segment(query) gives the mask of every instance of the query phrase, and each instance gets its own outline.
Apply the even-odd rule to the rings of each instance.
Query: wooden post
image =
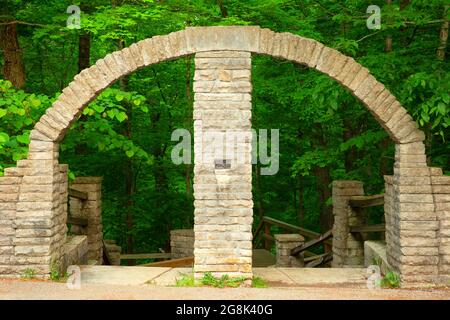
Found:
[[[264,242],[264,246],[265,250],[266,250],[270,251],[271,247],[271,244],[269,239],[270,233],[270,228],[271,228],[270,224],[266,223],[264,223],[264,227],[266,238],[265,236]]]

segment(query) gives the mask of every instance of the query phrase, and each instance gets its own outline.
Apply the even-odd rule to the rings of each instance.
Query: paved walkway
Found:
[[[154,300],[260,300],[270,301],[275,300],[327,300],[331,299],[336,300],[384,299],[393,300],[450,300],[450,290],[400,290],[378,289],[371,290],[364,288],[326,287],[266,288],[262,289],[250,288],[231,288],[223,289],[202,287],[198,288],[176,287],[164,287],[144,285],[118,285],[90,284],[82,285],[80,290],[71,290],[63,283],[11,280],[0,280],[0,299],[35,299],[56,300],[75,299],[90,300],[94,299],[107,300],[114,300],[118,299],[131,300],[137,299]]]
[[[418,290],[396,289],[366,289],[365,269],[295,268],[254,268],[254,275],[264,278],[268,283],[270,287],[261,289],[251,288],[229,288],[223,289],[203,287],[174,287],[177,278],[193,271],[189,268],[158,268],[114,266],[81,266],[81,289],[71,289],[64,283],[34,280],[0,279],[0,299],[106,299],[110,300],[119,299],[138,299],[179,300],[192,299],[227,300],[244,300],[248,299],[263,300],[280,300],[287,299],[296,300],[319,299],[355,300],[362,299],[387,299],[391,300],[408,299],[427,299],[450,300],[450,289],[426,289]]]
[[[270,288],[271,287],[328,286],[326,285],[366,288],[366,269],[362,268],[258,268],[254,268],[253,271],[255,276],[261,277],[268,282]],[[81,266],[81,284],[138,285],[148,284],[159,286],[174,286],[176,283],[176,279],[181,277],[185,274],[192,274],[192,268],[147,267],[107,266]]]

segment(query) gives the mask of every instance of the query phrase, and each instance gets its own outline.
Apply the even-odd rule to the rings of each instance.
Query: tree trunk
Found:
[[[304,225],[305,209],[303,201],[304,195],[303,178],[300,174],[299,176],[299,180],[298,195],[298,200],[297,211],[299,223],[299,225],[303,227]]]
[[[90,53],[91,41],[90,34],[88,33],[83,33],[79,35],[79,45],[78,66],[78,72],[80,72],[85,69],[90,67]]]
[[[319,195],[320,207],[321,208],[320,223],[321,232],[325,232],[332,228],[333,222],[332,207],[325,202],[331,197],[331,191],[330,187],[331,181],[329,169],[326,167],[322,167],[318,166],[314,168],[314,172],[317,180],[317,187]],[[317,148],[327,148],[327,142],[324,137],[324,133],[321,125],[317,124],[315,127],[315,144]]]
[[[260,219],[262,219],[264,215],[263,202],[262,186],[261,181],[261,173],[260,175],[261,168],[259,164],[256,164],[256,184],[257,200],[258,214]]]
[[[330,179],[329,168],[316,167],[314,170],[317,181],[320,205],[321,209],[320,222],[320,226],[321,232],[325,232],[331,229],[333,225],[333,221],[332,208],[331,206],[326,204],[326,201],[332,196],[329,186],[331,182]]]
[[[385,52],[389,53],[390,52],[392,51],[392,36],[390,35],[388,35],[385,40]],[[390,6],[392,5],[392,0],[387,0],[387,5]],[[388,22],[389,24],[389,21]]]
[[[226,8],[223,3],[223,0],[217,0],[217,4],[219,7],[221,14],[222,18],[227,18],[228,16],[228,12]]]
[[[0,49],[2,49],[4,57],[3,75],[5,79],[11,82],[15,87],[20,88],[24,86],[25,82],[25,71],[21,53],[20,45],[18,40],[17,27],[17,23],[5,24],[7,25],[0,26]]]
[[[441,26],[440,33],[440,44],[437,50],[437,59],[443,61],[445,58],[445,54],[448,37],[449,21],[447,18],[447,13],[449,6],[447,5],[445,6],[444,7],[444,21]]]

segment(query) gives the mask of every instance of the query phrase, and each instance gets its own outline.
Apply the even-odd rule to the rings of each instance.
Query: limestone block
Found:
[[[118,79],[124,75],[126,75],[124,73],[125,67],[117,62],[113,55],[113,53],[108,53],[103,59],[104,62],[107,67],[112,75],[113,75],[113,78],[117,80]]]
[[[225,27],[223,26],[218,26],[214,27],[190,27],[185,30],[187,52],[191,53],[203,51],[209,51],[228,50],[239,51],[260,52],[259,39],[260,28],[251,26],[242,27],[238,26]]]
[[[336,78],[344,69],[347,63],[347,61],[351,58],[339,53],[335,58],[333,65],[331,68],[328,72],[328,73],[331,77]]]
[[[340,55],[341,56],[343,55],[336,50],[331,48],[325,47],[322,51],[320,56],[317,62],[316,68],[320,71],[326,74],[327,74],[331,71],[334,64]]]
[[[212,92],[219,93],[229,93],[233,92],[236,93],[249,93],[252,91],[252,87],[249,81],[221,82],[223,81],[198,81],[194,82],[194,92],[203,93],[208,93]]]
[[[363,101],[372,113],[375,106],[375,102],[379,96],[383,93],[384,90],[386,90],[385,86],[381,83],[377,81],[375,84],[368,93],[363,100]]]
[[[111,70],[110,69],[105,59],[107,58],[97,60],[95,65],[98,72],[104,80],[107,83],[111,83],[118,79],[117,78],[116,73],[115,73]]]
[[[146,65],[143,58],[142,55],[140,47],[139,48],[138,43],[133,43],[129,48],[129,53],[132,58],[134,62],[138,69]]]
[[[386,88],[377,98],[373,104],[371,109],[373,113],[377,119],[380,119],[380,115],[384,113],[387,109],[391,107],[392,105],[396,100],[396,99]],[[393,108],[391,111],[395,111]]]
[[[353,80],[356,75],[362,67],[359,63],[358,63],[352,58],[347,59],[347,60],[345,65],[339,73],[335,76],[336,80],[345,86],[348,87],[349,85]]]
[[[132,61],[127,60],[124,55],[124,51],[125,49],[111,53],[111,62],[114,64],[109,64],[110,69],[112,65],[115,65],[115,71],[119,71],[119,77],[122,76],[126,75],[132,72],[136,69]],[[109,57],[107,61],[109,63]]]
[[[122,49],[122,56],[126,66],[127,66],[128,72],[130,72],[130,73],[142,67],[144,65],[139,65],[135,60],[129,47]]]

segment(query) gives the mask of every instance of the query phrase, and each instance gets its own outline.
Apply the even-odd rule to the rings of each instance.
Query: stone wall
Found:
[[[439,245],[438,250],[439,256],[438,271],[440,276],[439,283],[448,284],[450,280],[450,176],[443,176],[441,171],[438,168],[431,177],[432,187],[436,210],[437,220],[439,224],[438,227],[438,233]]]
[[[276,250],[276,267],[304,267],[304,255],[305,254],[301,253],[296,256],[291,256],[291,250],[305,243],[304,237],[298,234],[274,234]]]
[[[410,284],[428,282],[436,282],[438,274],[438,265],[439,259],[438,250],[439,240],[438,236],[439,222],[437,221],[431,183],[431,179],[434,169],[426,166],[425,148],[422,142],[396,144],[394,172],[392,183],[392,191],[390,196],[391,206],[389,219],[386,219],[386,228],[389,232],[389,239],[387,256],[389,265],[401,274],[402,282]]]
[[[195,59],[196,68],[194,80],[195,101],[194,106],[194,142],[195,164],[194,171],[195,227],[194,271],[199,278],[203,272],[209,271],[217,275],[223,274],[238,275],[251,278],[252,274],[252,224],[253,220],[251,148],[252,141],[251,126],[251,84],[250,80],[251,56],[249,52],[231,51],[215,51],[196,54]]]
[[[362,216],[360,211],[349,206],[349,200],[351,196],[360,196],[364,195],[363,183],[359,181],[333,181],[332,188],[333,216],[334,216],[333,233],[333,256],[332,267],[343,267],[362,266],[364,263],[364,243],[349,232],[349,226],[362,225]]]
[[[177,230],[171,230],[170,233],[171,258],[174,259],[186,257],[192,257],[194,254],[194,229],[179,229]]]
[[[85,218],[89,221],[87,227],[82,227],[73,225],[71,231],[72,233],[77,234],[87,235],[88,245],[89,249],[88,254],[88,260],[95,260],[101,264],[103,260],[103,227],[102,223],[101,190],[102,177],[77,177],[70,185],[71,188],[82,192],[86,192],[88,196],[88,200],[82,200],[70,197],[70,215],[75,218]]]
[[[43,150],[39,156],[30,155],[32,159],[18,161],[16,168],[9,168],[5,170],[5,176],[0,178],[0,185],[2,189],[0,193],[0,276],[5,277],[18,277],[27,269],[32,269],[38,277],[48,277],[52,269],[62,271],[61,265],[63,264],[63,246],[66,241],[67,195],[67,165],[60,165],[55,161],[47,159],[58,154],[54,144],[33,142],[34,148]]]
[[[76,236],[72,235],[67,237],[67,242],[63,245],[64,258],[63,262],[62,269],[65,270],[72,265],[88,265],[88,242],[86,236]]]
[[[120,265],[121,263],[121,253],[122,249],[121,247],[117,245],[115,240],[104,240],[105,244],[105,247],[107,251],[107,254],[110,260],[110,264],[113,265]]]

